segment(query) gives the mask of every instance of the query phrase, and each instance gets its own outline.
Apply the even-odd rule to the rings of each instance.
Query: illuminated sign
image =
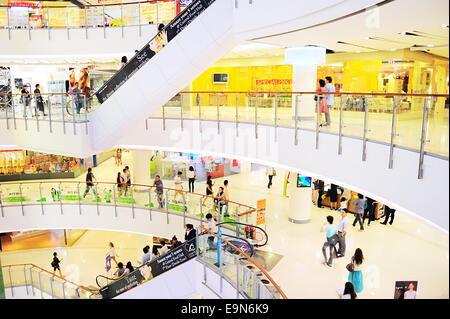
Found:
[[[7,3],[9,7],[30,7],[36,9],[42,9],[43,6],[41,2],[37,2],[19,1],[11,1]]]

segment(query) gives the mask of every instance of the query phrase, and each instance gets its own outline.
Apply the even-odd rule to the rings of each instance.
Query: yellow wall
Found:
[[[351,61],[343,63],[343,83],[342,91],[363,92],[367,92],[378,91],[378,76],[381,71],[382,67],[382,60],[377,60],[373,61]]]

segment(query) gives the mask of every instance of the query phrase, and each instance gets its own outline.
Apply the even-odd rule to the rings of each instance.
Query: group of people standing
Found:
[[[333,106],[334,102],[334,94],[319,94],[315,96],[315,99],[319,105],[319,110],[320,126],[330,126],[331,123],[329,111],[332,106]],[[332,82],[332,77],[328,76],[324,80],[322,79],[318,80],[319,86],[316,91],[317,93],[326,92],[335,92],[335,87]],[[321,118],[321,114],[325,114],[325,122],[323,122]],[[317,108],[315,108],[315,109],[317,113]]]
[[[48,116],[45,114],[44,107],[44,101],[41,94],[40,88],[40,84],[36,84],[34,92],[35,96],[36,105],[35,109],[35,113],[34,115],[32,109],[31,104],[31,100],[32,100],[28,85],[24,85],[23,89],[21,91],[21,95],[22,93],[20,100],[23,106],[23,117],[26,117],[27,110],[28,108],[33,118],[38,112],[42,112],[44,116]]]
[[[116,182],[117,183],[118,195],[119,197],[123,196],[127,196],[129,191],[131,187],[131,174],[128,166],[125,166],[125,167],[122,171],[117,173],[117,177]]]

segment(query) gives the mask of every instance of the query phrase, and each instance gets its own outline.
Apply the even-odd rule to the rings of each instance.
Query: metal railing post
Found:
[[[7,7],[7,21],[8,33],[8,37],[10,41],[11,39],[11,33],[10,18],[10,9],[11,8]]]
[[[67,7],[66,10],[66,18],[67,34],[67,39],[70,40],[70,34],[69,29],[70,31],[69,20],[69,11]]]
[[[134,220],[135,218],[135,213],[134,204],[133,189],[133,185],[130,185],[131,202],[132,204],[132,216]]]
[[[342,140],[343,122],[343,101],[344,97],[345,96],[341,95],[340,100],[340,115],[339,126],[339,130],[338,155],[341,155],[342,153]]]
[[[35,114],[37,127],[37,132],[40,132],[39,119],[39,114],[38,112],[34,112],[37,114]],[[32,113],[32,110],[31,111]]]
[[[430,99],[426,98],[425,100],[424,98],[423,113],[422,129],[421,136],[420,145],[419,160],[418,179],[423,179],[423,168],[424,152],[425,152],[424,148],[425,144],[427,127],[428,117],[428,108],[427,104]]]
[[[122,3],[120,7],[121,13],[121,33],[123,39],[124,36],[124,28],[123,13],[123,6]]]
[[[199,110],[199,130],[201,134],[202,132],[202,128],[201,111],[201,94],[198,93],[198,98],[197,102]]]
[[[363,141],[362,160],[362,161],[366,161],[366,156],[367,148],[366,150],[367,144],[367,128],[368,110],[368,101],[367,97],[364,97],[363,101],[364,109],[364,122]]]
[[[220,95],[222,94],[218,93],[217,96],[217,133],[219,136],[220,132]]]
[[[62,287],[63,299],[66,299],[65,288],[65,286],[64,286],[66,282],[64,280],[62,283]]]
[[[78,100],[80,97],[77,93],[74,98],[75,100],[76,101],[72,101],[72,115],[73,123],[74,135],[76,135],[76,121],[75,119],[76,115],[75,111],[74,104],[77,104]],[[77,107],[77,112],[78,110],[78,105]],[[63,107],[64,109],[64,106]]]
[[[238,127],[239,121],[238,114],[239,104],[238,106],[239,100],[239,95],[241,94],[236,94],[236,107],[235,122],[236,132],[236,136],[239,136],[238,131]]]
[[[35,295],[33,282],[32,271],[33,267],[32,267],[28,270],[30,270],[30,277],[31,287],[33,297]]]
[[[166,129],[165,114],[165,104],[163,104],[162,108],[163,124],[163,131],[167,130]]]
[[[27,117],[26,107],[23,114],[24,114],[25,131],[26,130],[27,132],[28,128]]]
[[[44,299],[42,287],[41,276],[42,271],[43,270],[39,271],[38,275],[39,279],[39,289],[41,293],[41,299]]]
[[[87,99],[86,95],[83,95],[83,103],[85,111],[85,127],[86,133],[84,134],[88,135],[88,106]]]
[[[22,184],[20,182],[19,184],[20,200],[21,207],[22,211],[22,216],[25,216],[24,208],[23,206],[23,202],[22,187],[21,188]]]
[[[119,216],[117,214],[117,207],[116,192],[116,185],[114,185],[113,188],[114,201],[115,217]]]
[[[64,106],[61,108],[62,114],[63,130],[64,134],[66,134],[66,127],[65,118],[65,114],[64,112],[65,108]]]
[[[53,286],[54,277],[50,277],[51,294],[51,299],[54,299],[54,295]]]
[[[8,107],[5,107],[5,112],[6,118],[7,128],[9,131],[10,127],[9,122],[8,111]]]
[[[14,128],[16,131],[16,124],[15,109],[14,104],[12,104],[12,110],[13,116]]]
[[[41,212],[44,217],[43,201],[42,192],[42,182],[40,182],[39,185],[40,202],[41,206]]]
[[[24,274],[25,284],[27,296],[29,295],[28,282],[27,283],[26,272],[26,267],[24,264]]]
[[[397,103],[397,99],[395,96],[393,99],[393,111],[392,116],[391,135],[390,147],[389,162],[389,166],[388,164],[389,169],[392,169],[393,167],[393,161],[394,143],[396,127],[396,115],[397,107],[396,109]]]
[[[100,216],[99,206],[98,197],[99,197],[98,194],[98,189],[97,187],[98,183],[96,183],[94,187],[95,187],[95,195],[94,193],[95,197],[96,207],[97,211],[97,215]]]
[[[277,142],[277,138],[278,122],[278,109],[277,111],[278,105],[278,94],[275,94],[274,101],[274,124],[275,128],[274,135],[274,142]]]
[[[10,285],[12,297],[14,297],[14,293],[12,281],[11,274],[11,267],[10,265],[8,269],[9,273]]]
[[[235,256],[236,262],[236,299],[239,299],[239,289],[240,291],[239,284],[239,265],[240,265],[239,261],[239,257],[237,256]]]
[[[78,182],[77,185],[78,202],[79,209],[79,213],[80,217],[82,215],[81,204],[80,188],[80,182]]]
[[[298,145],[298,95],[295,95],[294,112],[294,145]]]
[[[180,109],[180,124],[182,132],[184,130],[183,121],[183,98],[181,94]]]
[[[105,9],[103,4],[102,8],[103,18],[103,31],[104,39],[106,39],[106,22]]]
[[[167,224],[169,224],[169,190],[167,190],[166,193],[166,210]]]
[[[138,17],[139,33],[139,37],[141,37],[141,9],[140,2],[138,2]]]
[[[63,210],[62,199],[63,195],[62,191],[61,182],[59,184],[59,196],[58,196],[60,204],[61,215],[63,215]]]
[[[31,9],[27,8],[27,22],[28,32],[29,40],[31,40],[31,29],[30,21],[29,17],[28,19],[30,10]]]
[[[1,190],[1,184],[0,186],[0,206],[2,217],[4,217],[4,213],[3,206],[2,202],[3,203],[1,193],[2,193]]]
[[[51,109],[51,97],[49,96],[47,100],[49,115],[49,128],[51,134],[52,132],[52,126]],[[38,116],[37,114],[40,112],[36,112],[36,116]]]
[[[51,30],[50,25],[49,21],[47,25],[48,35],[48,39],[51,40],[51,37],[50,28]],[[48,17],[49,15],[50,17],[50,9],[52,8],[47,8]]]
[[[255,138],[258,139],[258,119],[257,117],[258,113],[257,115],[258,105],[258,98],[259,94],[256,94],[255,99],[255,120],[254,124],[255,128]]]
[[[186,225],[186,207],[185,194],[184,192],[180,193],[182,194],[183,204],[183,225]]]
[[[316,108],[316,140],[315,147],[317,151],[319,147],[319,136],[320,118],[320,103],[321,95],[318,95],[317,99]]]
[[[159,1],[156,1],[156,23],[158,26],[159,22]]]
[[[148,193],[149,197],[149,217],[151,222],[152,220],[152,213],[151,204],[152,203],[151,199],[152,201],[151,196],[151,189],[153,188],[149,187]]]
[[[85,5],[84,10],[85,20],[84,18],[85,26],[85,37],[87,41],[88,38],[88,32],[87,17],[87,8]]]

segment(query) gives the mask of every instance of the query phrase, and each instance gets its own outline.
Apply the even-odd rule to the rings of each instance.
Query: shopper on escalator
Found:
[[[196,236],[196,230],[195,230],[193,225],[191,224],[186,224],[185,241],[188,241],[195,238]]]

